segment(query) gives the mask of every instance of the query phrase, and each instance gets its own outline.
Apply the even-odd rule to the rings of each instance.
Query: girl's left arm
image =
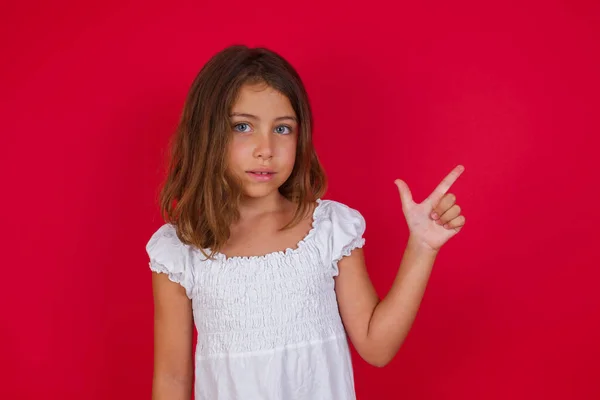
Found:
[[[336,292],[341,316],[346,330],[356,350],[364,360],[375,366],[384,366],[392,360],[409,332],[421,303],[435,259],[442,245],[461,230],[465,223],[465,218],[456,202],[456,197],[446,192],[465,170],[460,164],[443,180],[429,197],[420,204],[415,203],[406,183],[400,180],[395,181],[400,193],[403,210],[410,232],[397,275],[388,294],[381,301],[368,276],[362,249],[356,249],[348,256],[339,261],[339,274],[336,278]]]

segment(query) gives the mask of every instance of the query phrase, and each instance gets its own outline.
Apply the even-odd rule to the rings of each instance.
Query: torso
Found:
[[[207,258],[196,248],[180,243],[174,225],[164,224],[147,245],[153,270],[169,274],[170,279],[181,283],[191,301],[196,330],[195,363],[195,399],[225,400],[244,399],[355,400],[352,361],[346,333],[339,312],[335,290],[336,261],[349,249],[363,245],[360,215],[340,203],[324,200],[294,228],[272,235],[278,228],[286,224],[293,215],[293,208],[268,223],[269,217],[263,216],[252,221],[243,219],[234,229],[235,235],[226,250],[213,260]],[[283,252],[284,247],[296,250]]]

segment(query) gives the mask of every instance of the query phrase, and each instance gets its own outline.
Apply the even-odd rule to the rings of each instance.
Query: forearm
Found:
[[[397,275],[387,296],[377,304],[370,319],[367,334],[369,353],[373,355],[374,365],[385,365],[392,359],[399,349],[411,328],[422,300],[437,253],[433,250],[422,245],[412,238],[409,238]]]

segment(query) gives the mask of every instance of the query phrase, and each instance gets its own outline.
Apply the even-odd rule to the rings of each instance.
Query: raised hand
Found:
[[[439,250],[446,242],[460,231],[465,223],[465,218],[461,213],[461,209],[456,202],[456,196],[447,192],[465,169],[462,165],[457,165],[441,182],[429,196],[421,203],[414,203],[410,190],[405,182],[399,179],[395,181],[399,191],[403,210],[409,229],[411,238],[435,251]]]

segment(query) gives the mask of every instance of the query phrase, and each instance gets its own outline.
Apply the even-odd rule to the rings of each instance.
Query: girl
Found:
[[[387,296],[380,301],[369,279],[363,255],[365,222],[360,212],[333,200],[322,200],[328,182],[312,144],[312,113],[305,89],[296,71],[283,58],[268,49],[233,46],[218,53],[203,67],[191,87],[174,142],[168,176],[161,193],[161,209],[167,222],[153,234],[146,247],[149,256],[155,306],[153,399],[189,399],[194,385],[196,399],[355,399],[353,373],[347,335],[364,361],[376,366],[384,366],[394,357],[413,323],[439,248],[466,223],[454,196],[446,192],[464,169],[458,165],[423,203],[415,203],[405,182],[396,180],[410,234],[396,280]],[[195,353],[192,348],[194,325],[197,331]]]

